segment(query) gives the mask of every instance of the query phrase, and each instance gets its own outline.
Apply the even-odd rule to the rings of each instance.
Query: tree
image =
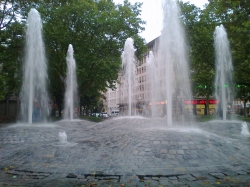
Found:
[[[192,85],[193,95],[198,96],[205,96],[208,100],[210,96],[214,94],[214,86],[213,86],[215,70],[214,64],[215,60],[214,57],[213,38],[213,34],[215,26],[214,22],[207,22],[208,12],[206,9],[202,11],[202,10],[194,5],[187,3],[180,2],[180,6],[182,11],[182,17],[189,41],[190,55],[190,64]]]
[[[0,91],[0,98],[8,98],[13,94],[14,94],[18,95],[21,83],[21,66],[22,58],[23,47],[22,49],[24,37],[23,26],[21,23],[17,22],[13,22],[6,25],[4,29],[0,31],[1,35],[0,42],[1,40],[0,51],[0,87],[2,88]]]
[[[250,86],[250,78],[249,74],[250,70],[250,55],[249,57],[250,49],[250,22],[249,18],[250,14],[250,2],[247,0],[230,0],[226,1],[220,0],[209,0],[210,19],[218,24],[223,24],[227,31],[230,42],[233,60],[234,70],[234,78],[235,84],[240,86],[235,86],[236,94],[236,98],[240,98],[246,102],[249,100]]]
[[[18,13],[19,1],[15,0],[2,0],[0,6],[0,29],[1,31],[5,29],[7,26],[16,21],[17,15]]]
[[[20,9],[19,10],[20,1],[14,0],[2,0],[0,6],[0,63],[0,87],[2,88],[0,91],[0,99],[5,98],[9,98],[12,94],[16,94],[19,92],[20,84],[20,78],[21,74],[20,73],[21,57],[24,34],[23,31],[24,26],[21,21],[18,21],[18,17]]]
[[[77,68],[77,72],[79,91],[82,101],[85,95],[94,95],[98,92],[105,92],[107,87],[114,88],[120,68],[120,58],[124,43],[128,37],[132,37],[135,41],[136,53],[139,59],[145,51],[144,40],[138,35],[144,28],[141,26],[145,23],[139,18],[141,3],[131,4],[126,0],[123,5],[116,5],[110,0],[104,0],[96,1],[92,0],[66,1],[44,1],[40,0],[35,3],[38,10],[41,14],[44,24],[44,36],[48,59],[49,77],[50,81],[49,85],[51,96],[54,97],[59,107],[61,107],[63,102],[64,89],[65,87],[64,83],[66,68],[66,54],[69,43],[73,45]],[[27,7],[31,6],[29,3]]]

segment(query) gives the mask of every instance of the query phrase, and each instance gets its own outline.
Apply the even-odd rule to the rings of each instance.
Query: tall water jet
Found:
[[[228,119],[227,118],[227,103],[231,101],[233,98],[233,87],[232,74],[233,68],[229,42],[228,40],[226,31],[222,24],[219,26],[215,27],[214,38],[214,42],[216,57],[216,68],[215,89],[215,95],[217,100],[219,101],[217,105],[217,115],[219,115],[224,120]]]
[[[159,88],[158,73],[156,68],[155,59],[154,55],[152,51],[150,51],[146,62],[147,64],[147,68],[148,76],[147,80],[150,80],[149,86],[150,90],[150,95],[151,107],[151,111],[152,117],[156,117],[157,116],[156,105],[158,97],[157,97],[159,92]]]
[[[67,64],[67,71],[66,84],[66,88],[64,102],[64,119],[71,120],[73,120],[74,116],[74,110],[76,106],[77,108],[78,100],[77,82],[76,75],[76,65],[74,57],[74,53],[73,46],[70,44],[69,43],[66,60]]]
[[[28,14],[26,36],[26,45],[25,58],[23,70],[23,83],[21,92],[20,96],[21,104],[21,118],[23,122],[28,122],[30,125],[34,122],[44,122],[49,114],[49,101],[46,87],[47,79],[47,64],[46,62],[44,46],[42,34],[42,24],[39,12],[36,9],[32,8]]]
[[[124,50],[122,54],[122,66],[123,70],[124,86],[126,89],[124,94],[127,99],[128,103],[128,116],[131,116],[132,114],[132,104],[134,100],[133,97],[133,92],[132,92],[135,87],[136,82],[135,80],[136,74],[135,76],[136,68],[135,61],[136,63],[134,52],[135,54],[134,42],[132,38],[128,38],[125,43],[124,48]]]
[[[162,85],[161,94],[164,100],[167,100],[166,110],[167,114],[167,125],[172,126],[173,119],[172,112],[174,103],[176,107],[180,105],[182,113],[184,111],[183,107],[184,99],[192,99],[192,96],[190,86],[190,73],[188,57],[187,52],[187,47],[184,30],[180,20],[181,18],[180,10],[176,1],[177,0],[164,0],[163,5],[163,28],[162,33],[159,40],[158,59],[158,67],[163,71],[163,75],[161,77]],[[176,115],[181,115],[176,112],[175,116]]]

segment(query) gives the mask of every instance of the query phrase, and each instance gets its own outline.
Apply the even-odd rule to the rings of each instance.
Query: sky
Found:
[[[143,2],[142,11],[141,16],[142,20],[146,21],[146,24],[144,25],[145,29],[146,30],[139,34],[145,39],[147,43],[151,41],[160,35],[162,27],[162,19],[163,21],[162,14],[162,0],[128,0],[132,3],[130,4],[134,4],[136,2]],[[188,2],[188,1],[192,4],[194,4],[202,9],[205,4],[208,3],[208,0],[181,0],[184,2]],[[122,4],[124,0],[113,0],[116,4],[118,3]]]

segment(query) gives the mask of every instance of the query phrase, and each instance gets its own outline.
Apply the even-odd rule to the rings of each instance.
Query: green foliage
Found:
[[[204,96],[208,97],[213,94],[213,86],[215,70],[214,69],[214,55],[213,40],[214,24],[211,23],[207,24],[206,19],[206,12],[201,10],[194,5],[187,3],[180,2],[180,6],[182,11],[182,18],[187,34],[190,46],[190,61],[191,77],[192,83],[193,95],[200,96]],[[205,86],[199,86],[203,84]]]
[[[20,4],[18,3],[21,1],[15,0],[2,0],[0,4],[0,31],[5,29],[5,28],[11,24],[15,21],[16,21],[17,15],[19,12],[18,13],[18,8]]]
[[[43,23],[43,30],[47,57],[48,61],[49,89],[50,96],[61,111],[64,96],[65,88],[64,80],[66,76],[66,55],[69,43],[73,45],[77,68],[77,74],[79,90],[82,105],[90,107],[97,103],[102,93],[106,91],[107,86],[114,89],[120,67],[120,57],[125,41],[129,36],[135,40],[136,54],[140,59],[146,48],[143,39],[137,34],[142,31],[144,22],[139,18],[141,5],[140,3],[131,4],[126,0],[123,5],[115,5],[112,0],[33,0],[28,1],[24,0],[6,0],[1,2],[0,25],[1,30],[0,63],[0,85],[2,89],[0,91],[0,97],[7,96],[19,92],[21,83],[21,64],[23,56],[25,25],[21,23],[26,19],[31,8],[36,8],[41,15]],[[2,6],[7,3],[10,6]]]
[[[96,123],[104,121],[102,120],[104,119],[100,117],[88,116],[81,116],[81,119],[87,120],[92,122],[96,122]]]
[[[250,93],[250,54],[250,22],[249,18],[250,10],[250,1],[246,0],[230,0],[226,1],[222,0],[210,0],[208,5],[203,11],[194,6],[187,3],[180,2],[181,8],[183,13],[182,18],[185,25],[190,44],[191,74],[194,95],[201,96],[206,96],[208,97],[213,94],[214,90],[213,86],[215,73],[215,62],[213,34],[216,26],[223,24],[227,31],[230,42],[232,53],[234,68],[234,80],[236,84],[244,85],[235,89],[236,93],[236,98],[240,98],[244,100],[249,100],[250,98],[249,91]],[[202,87],[199,85],[207,85]]]
[[[68,45],[72,44],[74,49],[77,66],[77,72],[79,91],[82,101],[87,100],[83,97],[90,97],[90,95],[96,95],[106,90],[107,86],[114,88],[120,66],[120,58],[125,40],[129,37],[134,38],[138,58],[141,58],[145,50],[144,41],[138,34],[145,29],[141,26],[145,23],[139,18],[141,3],[130,4],[127,0],[123,5],[116,5],[110,0],[101,0],[97,1],[93,0],[34,0],[28,1],[22,0],[18,1],[12,0],[6,0],[6,2],[12,5],[8,12],[2,18],[4,27],[15,18],[16,14],[25,21],[31,8],[35,8],[40,12],[43,22],[43,27],[48,63],[49,78],[50,82],[49,87],[51,97],[58,105],[60,109],[62,106],[65,88],[64,82],[66,70],[66,56]],[[0,75],[0,83],[2,86],[6,78]]]
[[[23,49],[22,49],[24,37],[23,30],[23,25],[18,22],[14,22],[12,23],[7,25],[4,30],[1,31],[1,36],[0,41],[1,39],[0,52],[0,87],[2,88],[0,91],[0,98],[6,97],[10,97],[13,94],[18,94],[20,89],[21,81],[20,83],[21,77],[21,63],[22,61],[21,56],[23,52]]]
[[[207,8],[207,12],[210,12],[210,18],[210,22],[215,22],[218,26],[221,22],[223,24],[227,31],[230,42],[232,53],[234,69],[234,80],[236,84],[240,84],[246,87],[236,88],[236,97],[245,100],[249,100],[250,98],[249,91],[250,93],[250,54],[250,22],[249,18],[250,14],[250,1],[246,0],[229,0],[225,1],[221,0],[209,0],[210,4]]]
[[[0,89],[0,99],[7,98],[14,94],[19,93],[20,83],[20,77],[21,57],[23,41],[24,35],[22,22],[18,21],[17,20],[20,9],[19,10],[20,5],[20,1],[16,0],[5,0],[1,1],[0,12]]]
[[[66,55],[69,43],[73,45],[77,67],[77,74],[81,105],[90,109],[97,105],[98,101],[107,87],[114,88],[120,68],[120,57],[125,42],[128,37],[133,37],[137,58],[140,59],[145,51],[145,41],[137,34],[144,30],[143,25],[146,23],[139,18],[141,5],[140,3],[132,4],[125,0],[123,5],[115,5],[112,0],[33,0],[29,1],[23,0],[7,0],[1,1],[0,14],[0,87],[5,89],[0,89],[0,98],[7,97],[14,93],[19,93],[21,82],[21,64],[23,56],[24,37],[25,25],[21,22],[26,19],[31,7],[38,9],[41,15],[43,22],[43,29],[48,62],[49,80],[49,91],[52,99],[62,108],[65,86],[64,80],[66,76]],[[250,1],[246,0],[210,0],[208,6],[202,10],[193,5],[179,1],[182,12],[182,17],[188,37],[189,47],[191,74],[194,95],[208,97],[213,94],[214,90],[213,84],[215,73],[215,59],[213,41],[213,34],[216,26],[222,23],[227,31],[231,46],[234,68],[234,77],[235,83],[242,86],[236,87],[237,97],[246,100],[250,99],[250,29]],[[10,6],[3,6],[7,4]]]
[[[67,3],[53,4],[48,8],[46,4],[39,7],[39,11],[43,13],[45,41],[49,63],[50,92],[55,97],[56,101],[62,103],[64,90],[65,86],[64,83],[66,68],[66,57],[67,49],[69,44],[73,45],[77,69],[78,84],[81,101],[87,101],[89,97],[98,93],[105,92],[108,86],[114,89],[120,67],[120,57],[125,41],[129,37],[134,38],[137,55],[140,58],[145,51],[144,40],[137,34],[144,29],[141,25],[145,23],[139,18],[141,4],[137,3],[133,6],[126,0],[124,5],[115,5],[112,1],[108,0],[92,1],[94,0],[84,0],[80,1],[67,1]]]

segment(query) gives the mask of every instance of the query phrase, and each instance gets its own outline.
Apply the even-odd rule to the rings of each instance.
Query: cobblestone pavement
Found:
[[[0,128],[0,186],[75,186],[86,187],[105,186],[109,187],[118,186],[192,186],[250,186],[250,136],[241,136],[241,122],[235,121],[217,121],[195,124],[191,126],[175,125],[168,127],[165,119],[135,118],[125,118],[119,117],[106,120],[100,123],[96,123],[85,121],[62,121],[51,124],[36,124],[30,125],[18,124],[5,126]],[[68,134],[68,144],[60,144],[58,134],[64,131]]]

